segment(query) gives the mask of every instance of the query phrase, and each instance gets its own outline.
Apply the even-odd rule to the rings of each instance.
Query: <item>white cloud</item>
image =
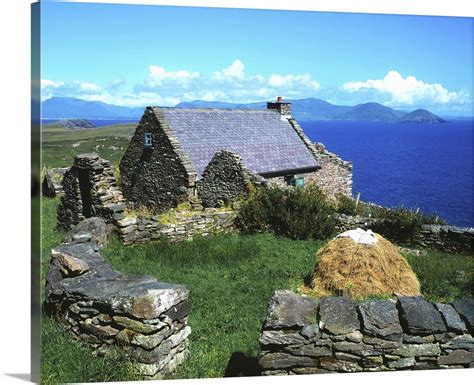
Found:
[[[277,95],[289,98],[300,98],[314,96],[314,92],[321,86],[308,73],[298,74],[274,74],[270,75],[256,74],[247,74],[244,63],[239,59],[235,59],[227,66],[215,72],[204,74],[184,69],[169,69],[153,64],[148,66],[147,77],[140,83],[125,89],[125,81],[120,79],[111,80],[102,87],[96,83],[75,81],[66,83],[47,80],[43,80],[42,100],[54,96],[61,96],[76,97],[88,100],[96,100],[108,103],[131,106],[156,105],[171,106],[183,101],[199,100],[237,102],[250,102],[274,99]]]
[[[237,59],[233,61],[231,65],[225,68],[221,71],[218,71],[213,74],[213,79],[219,81],[227,79],[237,79],[244,80],[245,76],[244,72],[245,68],[244,64],[238,59]]]
[[[101,89],[101,87],[94,83],[92,83],[76,81],[76,82],[73,83],[82,91],[89,92],[93,92],[100,91]]]
[[[271,87],[280,88],[295,88],[306,87],[310,89],[316,90],[320,88],[320,84],[314,80],[312,78],[310,74],[306,73],[301,75],[287,74],[289,75],[272,74],[269,78],[268,83]]]
[[[153,92],[170,97],[178,98],[182,101],[189,101],[198,99],[212,101],[249,102],[274,98],[279,95],[289,97],[304,97],[313,96],[315,90],[319,89],[319,84],[308,73],[302,74],[275,74],[268,76],[261,74],[247,74],[245,65],[238,57],[226,67],[210,74],[202,74],[198,72],[192,72],[185,70],[172,71],[157,65],[149,65],[149,77],[142,84],[138,84],[133,88],[137,92]]]
[[[426,83],[413,76],[408,76],[404,78],[398,71],[390,70],[383,79],[370,79],[366,81],[360,81],[348,82],[343,85],[343,89],[351,93],[363,91],[375,90],[381,93],[389,95],[390,99],[384,104],[395,106],[412,106],[420,104],[461,104],[468,103],[470,98],[468,93],[464,90],[457,92],[449,91],[439,83]]]
[[[150,87],[154,87],[159,86],[167,82],[172,83],[183,85],[189,84],[189,82],[200,77],[200,72],[190,72],[186,70],[168,71],[164,68],[156,65],[149,65],[149,75],[148,84]]]
[[[64,82],[55,82],[51,80],[45,79],[41,79],[41,89],[52,88],[58,88],[64,86]]]

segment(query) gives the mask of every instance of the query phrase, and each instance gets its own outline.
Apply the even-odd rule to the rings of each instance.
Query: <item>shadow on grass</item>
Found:
[[[261,368],[258,362],[258,359],[246,356],[243,352],[234,352],[229,360],[228,364],[225,370],[224,377],[238,377],[257,376],[261,376]]]

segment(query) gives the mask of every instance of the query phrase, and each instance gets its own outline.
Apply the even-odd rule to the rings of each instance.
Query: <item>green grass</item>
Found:
[[[108,126],[92,129],[86,129],[70,130],[65,128],[52,125],[44,125],[42,132],[42,164],[48,168],[55,167],[70,167],[73,161],[73,157],[78,154],[94,152],[98,153],[101,157],[110,161],[112,165],[117,165],[128,145],[128,136],[133,134],[137,125],[133,123],[127,123]]]
[[[48,384],[88,382],[131,381],[136,381],[140,379],[133,365],[121,350],[117,348],[113,349],[104,357],[97,356],[92,348],[86,344],[75,339],[56,322],[48,317],[44,317],[42,323],[42,358],[41,363],[42,379],[41,377],[42,384]]]
[[[104,253],[115,269],[125,273],[142,274],[150,274],[163,281],[185,284],[190,290],[190,298],[194,306],[188,321],[192,329],[190,351],[190,356],[185,366],[176,376],[182,378],[222,377],[232,352],[241,352],[255,359],[259,353],[258,337],[265,317],[268,300],[274,290],[295,287],[302,283],[304,278],[314,266],[314,253],[322,244],[314,241],[291,241],[271,235],[239,236],[226,235],[173,244],[166,242],[156,242],[134,247],[124,247],[116,237]]]
[[[185,284],[189,288],[193,309],[189,317],[189,323],[192,329],[189,359],[174,378],[222,377],[229,359],[234,352],[241,352],[252,358],[258,357],[259,351],[258,339],[266,312],[268,300],[275,289],[298,288],[314,267],[316,251],[323,243],[315,241],[295,241],[266,234],[245,236],[224,235],[171,244],[163,241],[128,247],[123,246],[117,238],[113,238],[104,253],[115,269],[125,273],[152,275],[165,282]],[[92,348],[75,340],[52,320],[46,318],[43,322],[43,374],[45,383],[125,380],[134,378],[133,366],[117,351],[105,358],[93,356]],[[430,251],[424,256],[405,255],[421,282],[422,291],[427,299],[434,301],[448,301],[461,296],[472,296],[474,264],[473,257]],[[43,199],[43,267],[49,258],[49,249],[59,242],[63,235],[54,230],[57,200]]]
[[[435,302],[449,302],[456,298],[467,296],[471,298],[474,294],[474,259],[472,256],[451,254],[439,251],[429,250],[426,254],[418,256],[409,254],[404,254],[418,278],[421,285],[421,291],[426,299]]]

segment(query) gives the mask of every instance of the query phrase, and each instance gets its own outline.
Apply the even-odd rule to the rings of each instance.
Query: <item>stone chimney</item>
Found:
[[[291,103],[289,102],[284,102],[282,97],[280,96],[279,95],[276,102],[267,102],[267,109],[276,109],[282,116],[282,118],[290,119],[291,117]]]

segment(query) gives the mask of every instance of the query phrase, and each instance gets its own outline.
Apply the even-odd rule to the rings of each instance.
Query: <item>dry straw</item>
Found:
[[[309,291],[318,296],[322,296],[342,294],[354,298],[363,298],[371,296],[399,294],[409,296],[420,295],[420,285],[416,276],[406,260],[400,253],[397,247],[378,234],[375,234],[379,242],[368,245],[358,243],[350,238],[344,237],[337,238],[331,241],[317,253],[317,263],[313,273]]]

